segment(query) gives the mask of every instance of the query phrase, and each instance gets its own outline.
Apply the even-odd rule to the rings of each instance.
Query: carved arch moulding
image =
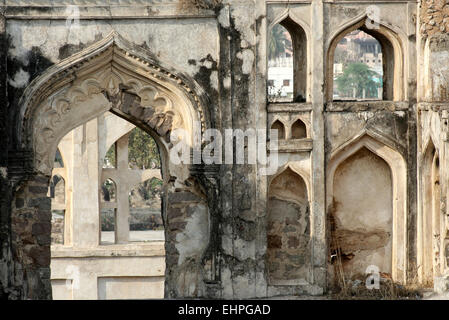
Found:
[[[54,156],[59,140],[72,129],[108,111],[115,113],[139,126],[148,127],[165,144],[169,144],[169,133],[174,129],[183,128],[192,135],[195,122],[201,122],[201,132],[210,127],[210,120],[207,110],[209,100],[206,94],[196,82],[163,62],[148,51],[130,43],[114,31],[97,43],[51,67],[27,87],[20,101],[20,112],[17,117],[17,133],[20,147],[34,151],[34,169],[49,176],[51,170]]]

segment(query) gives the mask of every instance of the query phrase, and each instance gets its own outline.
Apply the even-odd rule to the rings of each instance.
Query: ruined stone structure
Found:
[[[70,131],[81,126],[81,159],[95,147],[88,138],[107,111],[148,132],[157,142],[162,160],[164,245],[118,243],[106,251],[96,237],[79,237],[79,256],[94,256],[102,251],[109,266],[114,263],[111,255],[118,253],[132,259],[165,258],[165,297],[248,298],[303,294],[324,295],[342,271],[347,278],[364,273],[368,265],[374,265],[398,283],[420,282],[424,287],[434,285],[438,291],[448,290],[449,262],[449,209],[447,204],[449,173],[449,68],[449,3],[435,0],[424,1],[222,0],[1,0],[0,5],[0,190],[0,297],[12,299],[52,299],[51,278],[66,284],[68,279],[56,274],[55,263],[76,251],[68,242],[51,256],[51,199],[48,195],[54,169],[57,147]],[[209,129],[279,129],[279,166],[272,176],[261,175],[257,164],[174,164],[169,155],[174,145],[169,134],[179,127],[191,133],[199,122],[202,133]],[[336,45],[348,33],[359,28],[381,42],[383,65],[383,101],[333,101],[333,58]],[[305,102],[267,103],[267,39],[270,29],[279,22],[292,34],[294,54],[294,97],[301,96]],[[98,218],[74,216],[64,236],[75,238],[77,228],[98,230]],[[92,280],[98,288],[94,298],[102,298],[109,287],[124,285],[114,280],[118,275],[108,271]],[[97,190],[102,183],[97,164],[86,163],[81,170]],[[143,261],[127,276],[150,277],[155,266]],[[83,191],[83,206],[99,214],[99,197]],[[68,19],[67,5],[70,10],[80,16]],[[127,284],[140,285],[134,277]],[[111,144],[122,136],[111,137]]]

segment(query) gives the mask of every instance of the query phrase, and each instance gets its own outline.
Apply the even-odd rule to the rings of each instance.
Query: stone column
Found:
[[[73,245],[76,247],[88,247],[97,246],[99,242],[100,229],[99,220],[99,183],[100,173],[98,163],[98,121],[96,118],[73,130],[73,158],[72,175],[73,179],[71,211],[73,215]]]
[[[116,230],[115,235],[116,239],[116,243],[127,243],[129,240],[129,221],[130,215],[128,194],[129,192],[129,186],[120,178],[119,181],[115,181],[116,185],[116,202],[117,200]],[[117,170],[119,173],[123,171],[126,172],[128,171],[128,152],[129,134],[117,140],[117,149],[116,156]]]
[[[311,24],[312,35],[311,40],[312,88],[312,129],[313,149],[311,154],[312,160],[311,176],[312,182],[311,202],[312,226],[311,234],[313,243],[312,247],[313,279],[313,284],[321,288],[325,288],[326,284],[326,272],[327,252],[326,229],[325,186],[325,154],[324,143],[325,135],[323,111],[324,113],[324,94],[323,87],[325,70],[324,65],[325,54],[324,49],[324,9],[323,0],[313,0],[311,8],[312,11]],[[320,294],[319,290],[315,293]]]

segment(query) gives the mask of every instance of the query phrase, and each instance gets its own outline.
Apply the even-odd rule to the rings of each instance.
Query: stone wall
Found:
[[[370,241],[366,247],[350,247],[359,238],[378,237],[383,248],[394,247],[391,268],[395,281],[406,282],[416,277],[420,257],[421,212],[420,159],[430,134],[434,136],[440,159],[440,180],[447,181],[448,99],[447,4],[443,1],[422,1],[420,7],[413,1],[370,2],[326,1],[299,2],[235,0],[211,1],[146,0],[119,6],[113,1],[102,0],[91,6],[79,0],[81,18],[79,27],[67,28],[63,7],[53,7],[50,0],[34,1],[31,7],[27,0],[5,2],[0,12],[0,101],[0,142],[6,151],[0,154],[0,202],[2,250],[0,256],[0,296],[11,298],[51,298],[49,277],[51,220],[50,201],[46,196],[49,180],[48,164],[59,135],[111,108],[129,121],[162,136],[164,146],[171,147],[166,135],[174,122],[164,113],[154,117],[154,110],[143,112],[145,100],[130,88],[137,78],[167,84],[183,98],[175,101],[174,107],[202,105],[189,115],[201,120],[203,125],[219,129],[266,129],[277,119],[289,121],[300,116],[307,127],[307,137],[283,140],[278,171],[270,177],[260,174],[258,166],[222,164],[212,169],[207,166],[178,167],[171,165],[166,169],[162,216],[166,229],[166,264],[165,297],[254,298],[298,293],[321,294],[328,289],[331,260],[332,214],[336,209],[337,238],[342,241],[345,255],[373,249]],[[390,87],[392,101],[333,102],[329,92],[332,82],[330,52],[335,40],[351,28],[366,25],[366,9],[374,3],[380,10],[380,29],[372,33],[389,42],[395,57],[388,61],[394,81]],[[388,238],[386,230],[342,226],[337,204],[348,200],[332,186],[338,185],[343,163],[362,148],[366,148],[383,160],[391,171],[392,216],[398,226]],[[298,45],[306,48],[307,66],[300,87],[307,101],[283,105],[267,105],[266,92],[267,33],[275,23],[292,21],[304,30]],[[105,38],[114,47],[112,59],[126,61],[130,78],[126,85],[113,77],[112,86],[102,84],[85,97],[84,105],[96,105],[88,111],[76,102],[56,115],[60,121],[49,122],[52,110],[47,93],[67,98],[58,85],[79,85],[86,75],[104,79],[90,69],[97,53],[102,57],[108,54]],[[301,175],[301,199],[284,198],[290,186],[283,185],[280,192],[270,193],[270,180],[288,167]],[[446,225],[441,231],[440,259],[446,262],[449,239]],[[447,219],[447,185],[441,184],[441,219]],[[288,281],[301,279],[294,285],[270,285],[269,274]],[[365,203],[362,194],[354,193],[355,202]],[[368,161],[361,171],[373,169],[376,165]],[[359,172],[352,172],[351,180],[364,176]],[[279,263],[286,255],[289,263]],[[387,187],[386,179],[378,187]],[[38,132],[36,123],[44,125]],[[136,70],[144,70],[138,77]]]

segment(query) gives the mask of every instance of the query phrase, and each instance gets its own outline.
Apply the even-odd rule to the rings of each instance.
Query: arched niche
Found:
[[[278,134],[278,139],[284,139],[286,138],[286,134],[285,125],[279,120],[275,120],[271,126],[271,130],[277,130]]]
[[[291,138],[294,139],[302,139],[307,138],[307,128],[305,124],[301,119],[298,119],[292,124],[291,129]]]
[[[388,139],[377,140],[376,135],[366,132],[362,133],[333,151],[328,166],[326,187],[329,228],[334,230],[339,222],[334,220],[340,216],[334,211],[344,208],[338,202],[340,197],[345,196],[335,184],[336,175],[341,175],[345,169],[354,176],[346,181],[353,181],[357,187],[351,186],[347,187],[353,191],[347,196],[355,199],[348,198],[349,208],[354,211],[354,220],[344,218],[349,224],[350,233],[346,232],[346,236],[356,238],[360,230],[355,223],[359,221],[356,213],[358,209],[357,201],[369,210],[370,203],[376,198],[376,192],[366,189],[374,186],[371,182],[366,185],[358,185],[363,181],[371,178],[376,179],[376,174],[380,175],[379,179],[384,179],[382,192],[390,187],[391,211],[391,267],[383,265],[377,267],[391,270],[391,274],[394,281],[405,283],[406,279],[407,262],[406,255],[407,251],[406,214],[407,210],[406,165],[402,155],[387,143]],[[362,233],[367,237],[374,237],[371,239],[381,239],[387,236],[388,230],[382,230],[380,225],[375,228]],[[344,166],[345,160],[358,162],[359,158],[362,162],[359,168],[365,165],[365,169],[356,170],[358,167]],[[388,207],[388,192],[383,197],[383,213]],[[388,215],[383,214],[383,227],[387,227]],[[348,258],[352,259],[356,253],[348,251]],[[329,248],[338,247],[332,241],[332,234]],[[333,240],[339,241],[339,237],[345,237],[345,231]],[[377,168],[374,173],[370,166],[370,162]],[[390,179],[385,173],[390,170]],[[391,186],[388,186],[388,178],[391,182]],[[375,218],[372,225],[376,227]],[[360,174],[360,179],[355,178]],[[386,241],[384,248],[388,245]],[[382,180],[378,180],[381,185]],[[361,250],[362,248],[355,248]]]
[[[433,287],[434,278],[440,274],[440,241],[441,237],[440,222],[440,207],[441,195],[439,165],[439,157],[438,152],[430,138],[425,151],[421,165],[420,187],[421,191],[421,204],[418,225],[418,274],[420,282],[424,285],[429,287]]]
[[[383,59],[383,100],[400,101],[405,98],[404,67],[404,52],[402,42],[400,36],[394,31],[381,23],[375,28],[368,28],[366,25],[368,18],[364,16],[354,21],[346,24],[331,35],[326,58],[326,91],[327,101],[332,101],[333,97],[334,77],[333,72],[334,56],[335,50],[339,42],[348,34],[353,31],[358,29],[375,38],[381,44]]]
[[[333,200],[333,209],[331,219],[333,226],[331,230],[331,252],[339,254],[342,267],[346,277],[364,275],[366,269],[371,265],[378,266],[381,272],[391,274],[392,264],[391,254],[392,234],[392,182],[390,168],[386,162],[366,148],[362,148],[344,160],[336,169],[333,182],[334,187]]]
[[[308,38],[304,23],[300,23],[297,18],[288,13],[283,15],[270,24],[268,31],[268,35],[269,37],[274,27],[278,24],[285,28],[291,37],[293,54],[293,102],[305,102],[309,100],[308,67]]]
[[[288,285],[303,284],[309,280],[309,272],[311,255],[310,250],[310,209],[308,197],[307,185],[302,177],[288,166],[283,171],[274,177],[269,185],[268,198],[267,223],[267,252],[266,259],[268,280],[270,285]]]

